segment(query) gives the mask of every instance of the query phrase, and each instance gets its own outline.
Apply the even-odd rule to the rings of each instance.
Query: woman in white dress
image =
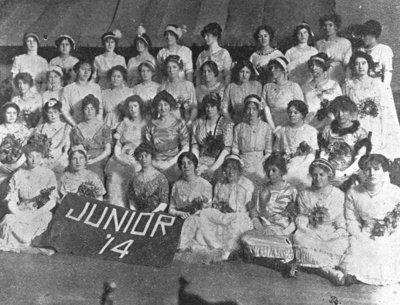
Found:
[[[296,26],[293,32],[293,36],[294,46],[287,51],[284,56],[289,60],[288,69],[288,76],[289,80],[297,83],[301,86],[311,80],[312,76],[308,68],[308,61],[310,57],[318,53],[317,49],[313,47],[314,43],[314,35],[308,23],[302,22]]]
[[[111,68],[115,66],[120,65],[126,68],[126,62],[124,57],[115,53],[115,48],[117,47],[119,39],[123,36],[119,30],[115,30],[113,31],[104,33],[101,38],[102,43],[104,47],[105,52],[102,54],[95,57],[94,62],[95,73],[94,74],[93,79],[97,81],[102,90],[110,88],[110,82],[107,77],[107,73]]]
[[[145,28],[141,25],[137,28],[137,33],[134,39],[133,45],[137,51],[137,55],[129,59],[127,67],[128,75],[128,87],[132,88],[141,82],[141,78],[140,74],[141,74],[138,68],[140,64],[146,61],[151,62],[154,67],[156,67],[156,59],[148,52],[152,45],[150,38],[146,33]]]
[[[201,32],[201,35],[205,40],[207,47],[207,49],[201,52],[198,57],[196,61],[196,84],[198,87],[201,83],[201,68],[203,64],[207,61],[212,61],[216,63],[219,71],[218,76],[218,81],[226,85],[230,84],[231,65],[232,67],[232,59],[228,51],[224,48],[220,47],[219,42],[221,38],[222,30],[221,26],[217,23],[214,22],[206,25]]]
[[[64,81],[64,76],[63,69],[59,66],[50,66],[46,76],[47,76],[47,89],[46,91],[42,93],[42,105],[43,105],[52,98],[61,101],[62,93],[63,93]]]
[[[65,84],[69,84],[75,81],[75,75],[73,69],[74,65],[79,62],[79,59],[71,55],[71,52],[75,50],[76,46],[75,42],[71,36],[64,34],[59,36],[55,41],[55,45],[60,52],[60,55],[50,60],[49,69],[55,66],[61,67],[65,78]]]
[[[23,41],[23,45],[26,50],[26,54],[23,54],[15,57],[14,60],[11,71],[13,79],[19,73],[29,73],[34,81],[34,88],[36,92],[43,92],[46,88],[46,83],[45,74],[48,69],[48,64],[47,60],[37,54],[40,45],[40,41],[39,37],[36,33],[30,32],[24,34]]]
[[[321,28],[323,32],[324,38],[316,42],[316,47],[319,52],[326,53],[332,60],[332,66],[329,72],[329,78],[336,81],[342,86],[346,76],[346,68],[349,62],[350,58],[352,54],[352,47],[350,41],[344,38],[338,36],[337,33],[341,26],[342,21],[340,16],[336,14],[332,14],[323,16],[319,19],[319,23]]]
[[[270,80],[271,74],[267,67],[270,61],[278,57],[284,56],[281,51],[274,47],[275,41],[275,33],[272,27],[265,25],[260,25],[256,30],[253,35],[253,37],[257,44],[257,51],[252,54],[249,59],[257,71],[259,80],[263,85]]]
[[[125,100],[128,96],[132,95],[132,90],[126,86],[127,76],[127,70],[123,66],[119,65],[113,67],[107,72],[107,76],[110,81],[111,87],[112,88],[108,89],[102,90],[102,97],[104,121],[112,130],[116,130],[115,129],[122,118],[120,110]]]
[[[176,55],[180,57],[182,61],[182,68],[179,74],[180,78],[189,81],[193,81],[193,72],[192,51],[187,47],[179,44],[179,40],[186,31],[186,27],[180,27],[174,24],[168,24],[165,29],[164,36],[166,40],[167,46],[163,48],[158,52],[156,60],[157,60],[157,65],[162,73],[161,78],[159,79],[165,80],[167,72],[166,71],[166,59],[171,55]]]

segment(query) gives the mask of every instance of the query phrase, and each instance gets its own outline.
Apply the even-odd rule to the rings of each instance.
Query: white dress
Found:
[[[48,70],[48,64],[47,60],[42,57],[38,55],[33,55],[23,54],[15,57],[11,71],[13,78],[19,73],[24,72],[29,73],[32,77],[34,81],[35,87],[38,92],[44,91],[46,82],[46,73]]]
[[[220,82],[224,84],[225,82],[225,77],[227,73],[231,70],[232,64],[232,59],[229,53],[226,49],[222,48],[218,48],[218,50],[212,53],[211,54],[209,50],[205,50],[200,53],[196,61],[196,69],[199,71],[203,63],[210,60],[216,63],[219,71],[217,79]]]
[[[153,63],[155,67],[156,65],[156,61],[154,57],[151,54],[147,53],[146,56],[141,56],[143,57],[138,58],[138,56],[130,58],[128,62],[127,68],[128,78],[128,86],[131,88],[135,86],[139,83],[140,77],[139,73],[138,68],[141,63],[145,61],[149,61]]]
[[[120,121],[122,117],[121,113],[119,109],[119,105],[123,106],[126,98],[132,95],[132,89],[125,87],[118,89],[110,89],[102,90],[102,94],[103,110],[104,121],[111,129],[115,129]]]
[[[97,76],[99,86],[100,86],[102,90],[110,88],[110,82],[107,76],[107,72],[113,67],[119,65],[124,66],[122,67],[126,68],[126,62],[124,57],[120,55],[114,53],[112,56],[104,56],[104,54],[99,55],[95,57],[94,62],[95,72],[92,76],[94,80]]]
[[[183,63],[183,71],[179,72],[182,79],[185,79],[185,75],[189,73],[193,72],[193,65],[192,52],[188,47],[184,46],[180,46],[176,52],[172,52],[166,48],[163,48],[158,52],[156,60],[157,60],[157,66],[161,69],[159,70],[164,71],[165,67],[165,62],[166,58],[170,55],[178,55],[181,59]]]
[[[297,83],[301,86],[311,80],[312,76],[309,70],[308,65],[308,61],[310,57],[317,54],[318,50],[316,48],[309,46],[304,47],[306,48],[301,48],[298,46],[294,46],[285,53],[285,57],[288,59],[289,63],[287,68],[289,72],[288,75],[289,80]]]

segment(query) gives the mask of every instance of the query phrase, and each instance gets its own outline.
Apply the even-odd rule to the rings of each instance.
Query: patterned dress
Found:
[[[59,191],[62,196],[66,195],[68,193],[77,193],[80,186],[84,183],[90,183],[95,186],[96,192],[96,198],[103,196],[106,192],[103,183],[100,179],[98,175],[92,171],[87,169],[80,170],[79,172],[73,172],[67,169],[61,176],[58,187]]]
[[[230,70],[231,70],[232,64],[232,59],[229,53],[226,49],[222,48],[219,48],[211,54],[210,50],[205,50],[200,53],[196,61],[196,69],[199,71],[204,62],[205,62],[210,60],[216,63],[218,68],[219,73],[218,76],[218,81],[222,83],[223,84],[225,84],[225,77]]]
[[[102,90],[103,90],[107,89],[111,87],[110,81],[107,76],[107,72],[113,67],[119,65],[124,66],[122,67],[126,68],[126,62],[124,57],[115,53],[111,56],[104,56],[104,54],[99,55],[95,57],[94,62],[95,72],[93,78],[94,79],[98,78],[98,83]]]
[[[312,76],[309,70],[308,65],[308,61],[310,57],[317,54],[318,50],[311,46],[304,47],[294,46],[287,51],[284,56],[289,60],[288,71],[288,77],[290,81],[297,83],[301,86],[305,84],[311,80]]]
[[[116,128],[122,117],[119,107],[123,106],[126,98],[132,95],[132,89],[125,87],[118,89],[107,89],[102,91],[102,95],[104,122],[113,130]]]

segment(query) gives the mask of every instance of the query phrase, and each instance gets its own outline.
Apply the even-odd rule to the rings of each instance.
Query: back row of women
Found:
[[[297,264],[320,268],[338,283],[353,282],[352,274],[365,283],[378,284],[398,281],[398,272],[391,277],[395,256],[380,255],[384,244],[386,251],[396,251],[398,211],[397,200],[399,189],[390,184],[387,159],[397,158],[396,146],[400,130],[390,86],[392,53],[388,47],[378,43],[380,24],[372,19],[363,25],[364,51],[353,52],[348,40],[335,36],[340,24],[340,16],[331,15],[320,18],[326,37],[316,43],[318,50],[309,45],[314,35],[307,23],[298,24],[294,32],[297,44],[284,55],[270,46],[275,34],[269,26],[260,26],[254,35],[261,48],[247,60],[239,61],[232,68],[229,53],[218,45],[222,30],[217,23],[208,24],[202,32],[208,47],[196,60],[196,89],[191,81],[193,74],[190,49],[176,44],[183,33],[178,26],[168,25],[165,32],[168,47],[161,50],[156,60],[149,55],[150,39],[141,28],[135,39],[139,55],[130,60],[126,70],[124,59],[113,52],[120,36],[112,31],[102,36],[106,52],[92,61],[75,59],[68,54],[75,46],[72,37],[63,35],[56,41],[62,54],[46,65],[47,89],[44,93],[37,52],[39,37],[31,32],[23,39],[29,53],[16,57],[12,71],[18,95],[3,106],[4,124],[0,125],[0,177],[10,212],[0,223],[2,249],[17,251],[27,250],[50,253],[47,249],[31,250],[31,239],[46,230],[57,198],[69,192],[108,200],[112,204],[141,211],[166,212],[185,219],[179,249],[217,254],[224,260],[242,244],[249,254],[291,263],[293,275]],[[370,258],[365,248],[378,251]],[[375,265],[369,269],[361,268],[362,263]],[[62,88],[64,76],[70,84]],[[153,75],[162,83],[154,82]]]

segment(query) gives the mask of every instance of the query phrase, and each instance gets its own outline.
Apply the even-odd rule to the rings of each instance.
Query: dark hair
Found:
[[[121,65],[116,65],[118,66],[113,66],[112,68],[107,71],[107,78],[111,80],[112,75],[114,71],[119,71],[122,75],[124,81],[127,81],[127,69]]]
[[[200,69],[200,73],[203,74],[205,66],[208,66],[213,72],[216,78],[219,74],[219,72],[217,64],[213,61],[212,60],[208,60],[201,65]]]
[[[327,71],[330,67],[330,62],[329,57],[326,53],[322,52],[318,53],[318,54],[311,56],[307,63],[308,64],[308,68],[311,69],[311,65],[314,64],[316,64],[324,70],[322,71]],[[324,61],[322,61],[317,59],[321,59]]]
[[[71,38],[64,36],[60,36],[62,37],[58,37],[55,41],[55,44],[58,49],[60,48],[61,43],[65,40],[67,40],[69,43],[71,47],[71,51],[75,48],[75,44],[71,39]]]
[[[140,112],[142,116],[144,113],[144,102],[142,98],[138,95],[133,95],[126,98],[123,105],[123,115],[129,118],[130,118],[129,108],[129,104],[132,102],[134,102],[138,103]]]
[[[119,39],[115,36],[115,33],[111,32],[107,32],[105,33],[101,36],[101,40],[104,47],[105,46],[106,40],[111,39],[113,39],[115,43],[115,47],[119,46],[118,45],[118,43]],[[107,36],[109,37],[106,37]]]
[[[286,57],[282,56],[279,57],[274,59],[273,59],[267,64],[267,68],[270,69],[270,67],[274,66],[278,66],[284,73],[288,73],[287,66],[289,63],[289,62]],[[286,63],[286,69],[282,64],[282,63],[277,59],[280,59]]]
[[[336,14],[327,14],[319,18],[319,23],[320,27],[323,27],[326,21],[330,21],[334,23],[338,29],[341,27],[342,23],[342,19],[340,15]]]
[[[82,113],[88,105],[92,105],[95,109],[96,110],[96,114],[100,113],[99,112],[100,107],[100,103],[99,99],[92,94],[90,94],[86,96],[82,99],[82,105],[81,107]]]
[[[163,100],[163,101],[167,102],[172,108],[176,103],[176,101],[175,99],[168,91],[164,90],[160,92],[154,97],[153,102],[154,107],[157,107],[159,102]]]
[[[68,152],[68,160],[70,164],[72,157],[75,153],[79,153],[83,155],[84,156],[86,161],[88,160],[87,154],[82,150],[76,150]]]
[[[63,77],[64,79],[64,75],[61,75],[60,72],[54,69],[52,69],[46,72],[46,80],[50,79],[49,78],[50,73],[53,72],[57,74],[57,76],[58,74],[61,80],[61,83],[62,85],[64,81]]]
[[[222,29],[220,25],[218,23],[214,22],[206,25],[201,32],[201,35],[204,39],[206,34],[210,34],[220,39],[222,34]]]
[[[250,103],[251,103],[255,104],[259,112],[259,116],[261,111],[262,110],[260,106],[261,102],[261,97],[259,95],[255,94],[251,94],[245,97],[243,103],[244,101],[244,111],[245,113],[247,109]],[[258,100],[259,102],[260,103],[253,102],[255,101],[250,101],[251,98],[254,98]]]
[[[1,112],[2,110],[3,117],[5,117],[5,114],[8,109],[9,108],[13,108],[17,111],[17,115],[19,115],[20,111],[20,108],[16,103],[12,102],[9,102],[5,103],[1,108]]]
[[[137,42],[140,40],[143,41],[147,48],[151,48],[152,44],[150,37],[145,33],[144,33],[140,35],[136,35],[134,39],[133,43],[136,49]]]
[[[27,84],[31,87],[34,85],[34,82],[32,77],[31,74],[30,74],[26,72],[21,72],[17,74],[14,79],[14,84],[16,88],[19,80]]]
[[[202,104],[204,108],[205,109],[207,105],[210,105],[218,108],[218,110],[220,110],[221,104],[221,98],[220,94],[215,92],[211,92],[203,97],[202,102]]]
[[[90,66],[91,70],[91,74],[88,80],[89,81],[91,80],[95,69],[94,66],[93,61],[89,59],[83,59],[81,60],[73,66],[73,71],[78,75],[79,75],[79,71],[82,65],[87,64]]]
[[[355,51],[357,52],[354,52],[350,59],[349,64],[350,67],[353,73],[354,73],[356,59],[359,58],[363,58],[367,61],[368,65],[368,71],[373,71],[376,66],[376,63],[374,62],[372,56],[364,52],[360,51]]]
[[[27,39],[30,37],[34,38],[37,43],[38,47],[40,46],[40,43],[38,34],[33,32],[28,32],[30,33],[25,33],[23,37],[23,45],[26,50],[27,50]]]
[[[229,159],[224,160],[223,164],[222,164],[221,168],[224,172],[226,170],[229,164],[231,164],[235,166],[241,176],[243,173],[243,168],[239,160],[235,159],[227,158]]]
[[[135,149],[134,154],[134,158],[137,160],[139,160],[140,155],[143,153],[147,153],[151,155],[153,159],[155,156],[155,151],[154,147],[150,142],[146,141],[144,142],[143,142]]]
[[[282,153],[274,152],[264,161],[263,166],[264,171],[267,172],[269,166],[276,166],[281,172],[282,174],[286,174],[287,172],[287,163]]]
[[[198,160],[195,154],[191,152],[183,152],[178,158],[177,163],[180,170],[182,170],[182,164],[183,160],[185,157],[191,161],[194,165],[195,169],[197,169],[198,165]]]
[[[165,60],[165,65],[166,67],[169,62],[173,62],[177,64],[178,65],[180,70],[183,70],[184,65],[182,60],[180,56],[178,55],[169,55]]]
[[[328,111],[334,114],[338,112],[339,111],[346,111],[351,113],[355,113],[359,110],[358,109],[357,105],[347,96],[343,95],[341,96],[337,96],[330,104],[328,108]]]
[[[248,80],[254,80],[256,77],[256,72],[254,67],[252,63],[248,60],[240,60],[232,69],[232,78],[233,82],[238,83],[239,81],[239,74],[241,70],[245,67],[249,69],[251,73],[250,75],[250,79]]]
[[[304,101],[298,100],[293,100],[289,102],[287,108],[287,113],[291,107],[293,107],[302,114],[302,115],[304,119],[307,115],[308,113],[308,106]]]
[[[150,62],[146,60],[146,61],[141,62],[138,67],[139,68],[137,68],[140,74],[142,67],[144,67],[144,66],[150,69],[153,73],[154,75],[155,71],[156,73],[155,66],[150,64]]]
[[[179,38],[177,34],[169,30],[165,31],[164,32],[164,37],[168,31],[170,33],[175,36],[177,43],[179,40]],[[178,29],[179,27],[178,25],[174,24],[167,24],[167,26],[165,27],[171,26]]]
[[[50,100],[45,103],[43,107],[43,111],[42,113],[43,117],[46,122],[48,121],[48,116],[47,114],[49,110],[54,108],[55,109],[59,111],[61,114],[62,104],[58,99],[52,98]],[[51,100],[54,104],[51,106],[50,107],[51,102],[50,104]]]
[[[381,34],[382,30],[382,26],[381,25],[378,21],[374,20],[369,20],[363,24],[361,31],[362,35],[372,35],[376,37],[378,39]]]
[[[295,46],[296,45],[299,43],[298,36],[299,31],[302,29],[306,29],[309,35],[307,43],[309,46],[313,46],[314,44],[314,39],[312,31],[309,25],[305,23],[303,23],[298,25],[297,25],[293,31],[293,35],[292,35]]]
[[[271,47],[275,38],[275,32],[273,28],[271,26],[267,25],[262,25],[258,27],[257,28],[253,34],[253,37],[256,42],[258,42],[258,37],[259,33],[261,30],[265,30],[269,35],[270,39],[270,43]]]
[[[362,156],[358,163],[359,166],[361,170],[365,170],[374,164],[380,164],[384,172],[388,172],[390,169],[390,163],[389,161],[386,157],[381,154],[369,154],[371,155],[366,155]]]

